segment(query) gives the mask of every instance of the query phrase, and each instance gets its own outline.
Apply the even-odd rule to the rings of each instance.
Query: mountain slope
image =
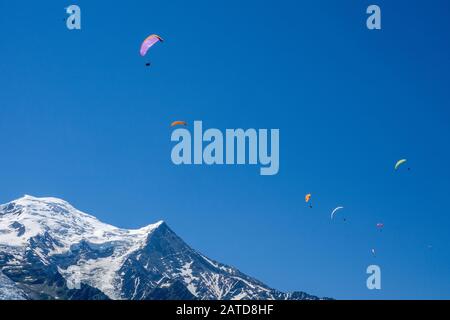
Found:
[[[277,291],[229,266],[218,263],[202,255],[191,248],[162,221],[137,230],[122,229],[100,222],[94,217],[79,211],[63,200],[52,198],[38,198],[27,196],[0,206],[0,299],[125,299],[129,300],[200,299],[238,300],[247,299],[319,299],[302,292],[287,294]]]
[[[10,279],[2,273],[0,271],[0,300],[25,300],[29,299],[25,292],[21,289]]]

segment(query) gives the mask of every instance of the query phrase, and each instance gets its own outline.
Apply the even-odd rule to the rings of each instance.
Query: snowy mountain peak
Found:
[[[133,230],[121,229],[100,221],[93,216],[80,211],[75,208],[67,202],[61,199],[48,197],[44,198],[38,198],[27,195],[21,198],[0,206],[0,245],[17,246],[22,246],[28,243],[29,239],[47,233],[51,234],[53,238],[62,244],[66,248],[73,244],[83,240],[93,243],[101,243],[111,241],[119,241],[140,242],[145,241],[149,233],[160,226],[164,222],[149,225],[140,229]]]
[[[68,216],[71,215],[85,216],[95,220],[94,216],[90,216],[77,210],[71,205],[67,202],[61,199],[50,197],[37,198],[29,195],[26,195],[21,198],[17,199],[6,204],[0,205],[0,214],[3,215],[35,215],[55,215],[59,214]]]
[[[93,216],[78,210],[68,202],[62,199],[53,197],[35,197],[27,194],[22,197],[6,204],[0,205],[0,215],[5,215],[13,213],[18,215],[23,214],[28,214],[32,215],[34,214],[43,215],[47,214],[52,215],[59,214],[69,216],[77,216],[88,220],[100,222]],[[163,220],[157,222],[144,227],[135,231],[139,230],[143,232],[152,230],[165,223]],[[108,226],[114,228],[116,227],[110,226]]]
[[[67,208],[67,210],[74,210],[74,207],[64,200],[58,198],[52,197],[36,197],[29,195],[24,195],[24,196],[18,199],[12,201],[8,204],[12,203],[26,207],[31,207],[37,205],[45,205],[43,204],[51,205],[49,204],[58,205]]]
[[[0,206],[0,285],[0,297],[17,297],[35,299],[182,299],[316,299],[316,297],[301,293],[288,295],[270,288],[261,282],[242,273],[237,269],[214,261],[202,255],[190,247],[180,238],[162,221],[134,230],[122,229],[102,222],[90,215],[78,210],[64,200],[53,198],[38,198],[27,195],[21,198]]]

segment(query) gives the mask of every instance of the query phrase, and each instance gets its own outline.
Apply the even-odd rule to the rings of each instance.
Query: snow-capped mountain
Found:
[[[303,292],[285,293],[277,291],[229,266],[221,264],[206,257],[191,248],[181,239],[162,221],[137,230],[121,229],[101,222],[94,217],[78,210],[65,201],[54,198],[37,198],[30,196],[24,197],[0,206],[0,299],[97,299],[156,300],[172,299],[176,300],[205,299],[232,300],[247,299],[319,299]]]

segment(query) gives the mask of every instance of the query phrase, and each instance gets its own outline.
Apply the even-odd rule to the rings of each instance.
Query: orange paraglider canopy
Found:
[[[179,125],[186,126],[187,124],[187,122],[183,121],[175,121],[171,123],[171,127],[177,126]]]
[[[309,202],[311,198],[311,194],[307,194],[305,197],[305,202],[308,203]]]

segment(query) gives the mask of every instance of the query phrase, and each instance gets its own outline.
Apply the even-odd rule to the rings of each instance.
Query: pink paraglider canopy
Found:
[[[143,56],[145,56],[147,52],[152,46],[158,42],[162,42],[163,40],[160,36],[153,34],[146,38],[141,45],[140,51],[140,55]]]

